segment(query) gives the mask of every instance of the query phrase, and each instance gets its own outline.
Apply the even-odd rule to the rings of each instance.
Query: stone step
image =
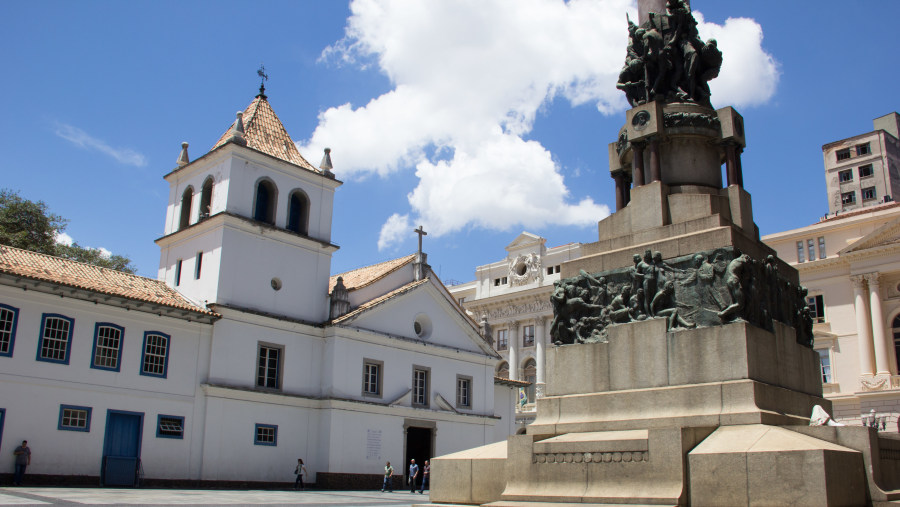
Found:
[[[645,429],[636,430],[569,433],[539,441],[534,443],[533,450],[534,454],[569,453],[599,453],[648,451],[649,432]]]
[[[642,504],[620,503],[570,503],[548,502],[524,502],[518,501],[514,502],[502,501],[496,501],[485,505],[484,507],[518,507],[522,506],[527,507],[571,507],[574,505],[581,507],[621,507],[625,505],[632,507],[668,507],[666,506],[676,507],[678,503]]]

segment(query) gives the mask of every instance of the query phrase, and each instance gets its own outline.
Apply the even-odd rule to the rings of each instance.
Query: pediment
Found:
[[[505,249],[509,252],[520,250],[530,247],[541,246],[545,243],[546,239],[535,234],[525,231],[524,231],[516,237],[511,243],[507,245]]]
[[[846,255],[852,253],[856,253],[881,247],[893,245],[900,245],[900,217],[889,221],[883,225],[840,251],[838,255]]]
[[[480,331],[475,323],[449,295],[438,280],[431,278],[427,278],[409,284],[374,300],[333,321],[343,327],[362,329],[409,340],[421,341],[438,346],[488,355],[496,357],[496,352],[480,337]],[[421,335],[417,335],[416,327],[424,331]]]

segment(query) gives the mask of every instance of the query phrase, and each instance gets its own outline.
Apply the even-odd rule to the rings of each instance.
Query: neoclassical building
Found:
[[[542,397],[546,376],[545,348],[551,345],[549,334],[554,313],[549,299],[555,282],[560,279],[560,264],[581,257],[581,243],[571,243],[555,247],[546,247],[546,238],[527,232],[523,232],[506,247],[506,257],[499,261],[476,267],[476,280],[447,288],[473,319],[481,324],[483,333],[501,357],[496,366],[496,377],[524,382],[516,408],[518,426],[522,426],[534,419],[534,399]]]
[[[891,192],[900,187],[898,114],[892,113],[874,120],[875,131],[823,145],[830,212],[818,222],[808,226],[765,236],[763,240],[777,251],[780,257],[799,270],[801,284],[808,288],[808,302],[814,318],[815,347],[821,356],[824,392],[834,405],[836,419],[852,424],[871,423],[873,418],[887,431],[897,432],[900,412],[900,377],[898,371],[900,348],[900,203],[893,203]]]

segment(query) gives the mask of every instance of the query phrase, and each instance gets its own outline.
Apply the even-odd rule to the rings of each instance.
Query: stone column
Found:
[[[854,292],[857,331],[860,369],[860,375],[870,377],[874,374],[873,361],[874,353],[870,330],[870,324],[871,320],[866,306],[865,287],[865,280],[863,276],[859,275],[855,275],[850,277]]]
[[[635,187],[643,186],[645,184],[644,171],[644,159],[643,157],[644,143],[632,143],[633,163],[633,175],[632,177]]]
[[[621,210],[625,205],[624,178],[624,174],[621,172],[613,173],[613,178],[615,182],[615,188],[616,210],[617,211]]]
[[[736,181],[737,185],[743,188],[742,166],[741,161],[741,156],[743,149],[738,147],[736,150],[735,164],[736,174]]]
[[[509,378],[512,380],[519,380],[518,364],[519,332],[520,325],[518,321],[509,322],[509,334],[508,338],[509,348]]]
[[[650,182],[661,181],[661,165],[659,153],[659,142],[655,137],[651,139],[649,144],[650,158]]]
[[[886,335],[884,326],[881,300],[880,295],[879,272],[864,275],[868,283],[869,293],[869,303],[872,326],[872,334],[874,346],[876,369],[876,375],[890,375],[890,365],[889,348],[885,337]]]
[[[545,344],[547,340],[546,334],[545,317],[540,317],[535,320],[535,350],[536,372],[535,395],[536,399],[544,397],[545,375]]]
[[[725,145],[726,157],[726,168],[727,186],[737,185],[736,152],[735,144],[730,142]]]

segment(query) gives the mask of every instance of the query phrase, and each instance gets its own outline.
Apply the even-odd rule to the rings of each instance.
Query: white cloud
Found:
[[[76,127],[67,124],[57,123],[55,130],[56,135],[82,148],[98,151],[113,158],[119,162],[128,165],[142,167],[147,165],[146,157],[143,155],[129,148],[116,148],[112,147],[102,140],[93,137],[84,131]]]
[[[413,229],[409,221],[409,216],[393,213],[383,225],[380,232],[378,243],[379,251],[398,241],[402,238],[409,235],[409,231]]]
[[[338,174],[344,179],[374,174],[382,176],[415,166],[419,184],[407,197],[413,215],[394,213],[383,226],[378,248],[386,248],[409,235],[397,235],[400,226],[421,222],[437,236],[471,226],[502,230],[514,226],[535,227],[550,224],[591,224],[609,214],[607,208],[588,199],[572,203],[561,170],[547,150],[536,141],[523,141],[541,108],[558,96],[574,105],[592,104],[603,114],[621,113],[628,105],[615,84],[624,59],[627,36],[625,13],[637,18],[633,0],[437,0],[353,0],[344,38],[323,51],[322,60],[336,64],[374,65],[392,80],[393,89],[361,106],[346,104],[323,111],[311,137],[300,150],[318,154],[326,145],[335,148]],[[726,59],[719,85],[712,84],[714,103],[755,104],[769,100],[778,78],[774,60],[761,50],[762,31],[753,20],[729,19],[724,26],[702,23],[701,34],[717,37]]]
[[[57,232],[55,236],[55,242],[62,245],[71,246],[74,242],[73,238],[69,235],[63,232]]]
[[[778,64],[773,57],[762,49],[763,32],[761,26],[752,19],[744,18],[728,18],[723,26],[705,22],[701,13],[694,11],[699,33],[704,40],[715,38],[724,58],[719,77],[710,82],[713,105],[719,107],[727,105],[742,106],[760,105],[771,99],[775,92],[780,73]]]

